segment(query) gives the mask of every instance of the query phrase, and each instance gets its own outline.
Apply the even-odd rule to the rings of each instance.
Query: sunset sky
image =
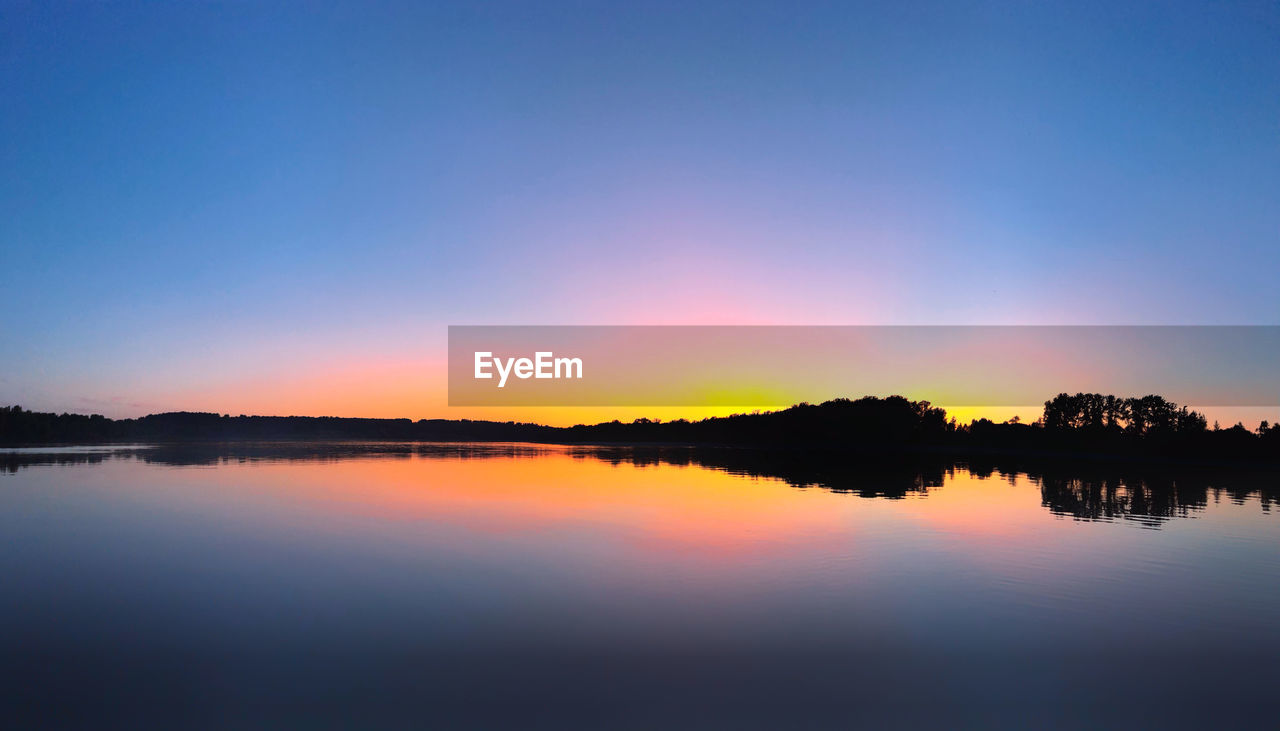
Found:
[[[0,403],[122,417],[177,410],[272,414],[523,419],[554,423],[654,416],[693,416],[736,409],[450,408],[445,404],[447,325],[686,324],[1280,324],[1280,5],[1273,3],[700,3],[548,3],[152,4],[0,2]]]

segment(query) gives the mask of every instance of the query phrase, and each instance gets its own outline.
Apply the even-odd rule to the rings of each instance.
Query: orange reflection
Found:
[[[588,457],[574,456],[564,449],[547,448],[536,456],[467,459],[419,457],[355,459],[339,461],[249,463],[220,466],[241,471],[234,483],[246,497],[287,503],[287,509],[318,508],[328,512],[403,521],[438,520],[493,534],[542,531],[561,528],[598,529],[650,547],[715,554],[743,554],[837,538],[847,541],[853,529],[859,501],[821,490],[796,490],[778,479],[746,478],[708,469],[670,465],[639,466],[629,463],[613,464]]]

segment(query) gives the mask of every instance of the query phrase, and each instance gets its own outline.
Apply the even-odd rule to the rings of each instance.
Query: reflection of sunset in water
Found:
[[[78,693],[113,703],[123,692],[159,705],[170,698],[170,680],[235,702],[340,696],[360,687],[376,706],[454,708],[464,715],[493,702],[551,702],[573,707],[615,696],[630,709],[664,697],[683,709],[701,703],[709,686],[735,700],[788,697],[788,710],[821,696],[881,710],[889,720],[918,705],[916,687],[938,688],[951,705],[1013,703],[1037,709],[1064,707],[1061,678],[1086,679],[1089,697],[1109,698],[1118,672],[1141,698],[1192,695],[1209,687],[1214,697],[1264,698],[1280,646],[1273,619],[1280,607],[1274,475],[1129,471],[1117,466],[1026,464],[1011,481],[993,464],[880,460],[809,452],[488,444],[320,443],[289,442],[159,446],[139,449],[3,455],[0,569],[0,626],[21,627],[0,649],[24,668],[59,668],[45,683],[58,702]],[[912,725],[944,728],[955,719],[947,712]],[[60,672],[88,664],[90,683]],[[1205,677],[1206,661],[1224,669]],[[122,677],[118,657],[133,663]]]
[[[162,497],[209,502],[207,509],[225,511],[229,519],[279,519],[318,527],[363,519],[362,530],[381,524],[385,531],[427,537],[438,528],[533,543],[551,536],[607,541],[617,551],[668,553],[726,561],[756,557],[791,558],[834,552],[846,557],[862,554],[868,544],[904,536],[962,550],[974,560],[1012,548],[1039,553],[1075,543],[1086,553],[1096,529],[1071,525],[1046,507],[1039,480],[1024,475],[980,477],[959,466],[938,473],[941,484],[904,489],[901,473],[864,477],[857,489],[900,496],[865,499],[774,476],[753,476],[688,464],[610,454],[582,448],[528,445],[451,454],[403,454],[317,459],[242,459],[221,457],[216,468],[182,468],[183,481],[209,480],[209,489]],[[162,489],[174,472],[119,460],[110,469],[127,471],[134,490]],[[1216,522],[1265,518],[1254,504],[1248,512],[1221,508],[1209,517]],[[1071,565],[1075,559],[1069,552],[1054,559],[1055,570]]]
[[[913,499],[899,511],[906,517],[954,539],[978,543],[1014,540],[1033,541],[1038,533],[1043,535],[1044,525],[1053,523],[1053,517],[1042,509],[1039,491],[1022,475],[1011,481],[998,475],[982,478],[963,470],[956,470],[948,477],[945,487],[930,491],[927,497]]]
[[[245,500],[275,502],[294,510],[318,510],[341,515],[361,515],[398,522],[441,521],[486,533],[528,534],[568,529],[603,529],[624,540],[655,549],[727,554],[775,551],[786,541],[816,542],[835,537],[846,537],[854,530],[857,502],[823,490],[795,491],[779,479],[743,477],[691,466],[613,464],[552,447],[535,457],[497,457],[473,459],[410,457],[357,459],[338,461],[260,462],[219,466],[235,473],[234,489]]]

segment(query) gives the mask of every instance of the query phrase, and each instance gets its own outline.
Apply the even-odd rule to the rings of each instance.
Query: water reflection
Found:
[[[1084,520],[1132,520],[1154,529],[1170,519],[1193,517],[1211,503],[1226,500],[1239,504],[1255,498],[1263,512],[1268,514],[1280,495],[1280,472],[1258,468],[1192,465],[1178,466],[1151,464],[1095,464],[1076,462],[1046,461],[1038,464],[1025,462],[1011,465],[969,464],[971,474],[985,478],[997,473],[1009,480],[1022,475],[1040,487],[1043,505],[1054,513]]]
[[[148,464],[187,467],[279,462],[333,463],[357,458],[455,460],[532,458],[554,454],[615,465],[697,467],[745,477],[775,479],[796,488],[821,490],[867,498],[900,498],[926,495],[960,470],[980,479],[1026,480],[1039,487],[1043,506],[1054,514],[1089,521],[1129,520],[1156,529],[1170,519],[1192,517],[1211,503],[1225,499],[1240,504],[1254,499],[1266,514],[1280,498],[1280,471],[1258,467],[1116,463],[1014,458],[974,460],[918,457],[871,460],[823,453],[722,448],[674,447],[572,446],[502,443],[435,443],[287,442],[283,443],[240,443],[8,450],[0,451],[0,472],[14,473],[28,466],[97,464],[110,460],[138,460]]]
[[[1007,461],[857,461],[820,455],[724,449],[573,447],[521,444],[242,444],[0,452],[0,701],[15,728],[57,726],[210,727],[736,727],[1237,727],[1270,721],[1269,691],[1280,670],[1280,543],[1270,507],[1276,496],[1274,475],[1223,470]]]

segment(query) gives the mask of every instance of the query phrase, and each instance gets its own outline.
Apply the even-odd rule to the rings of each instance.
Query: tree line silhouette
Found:
[[[686,444],[825,449],[872,452],[908,452],[958,450],[1027,453],[1094,453],[1102,455],[1196,458],[1234,458],[1280,460],[1280,429],[1264,422],[1253,432],[1238,424],[1227,429],[1209,428],[1204,415],[1155,395],[1130,398],[1099,394],[1060,394],[1045,402],[1042,417],[1034,423],[975,421],[963,425],[927,401],[913,401],[899,396],[836,399],[819,404],[803,403],[775,411],[703,419],[666,421],[642,419],[557,428],[533,423],[438,419],[425,420],[284,416],[233,416],[210,413],[174,412],[117,420],[95,415],[40,413],[14,407],[0,407],[0,443],[13,445],[75,443],[343,440],[366,441],[516,442],[583,444]]]
[[[1177,405],[1155,394],[1137,398],[1121,398],[1111,395],[1077,393],[1073,395],[1063,393],[1044,403],[1043,425],[1049,430],[1062,430],[1125,431],[1136,434],[1179,434],[1203,432],[1207,427],[1206,419],[1202,414]]]

